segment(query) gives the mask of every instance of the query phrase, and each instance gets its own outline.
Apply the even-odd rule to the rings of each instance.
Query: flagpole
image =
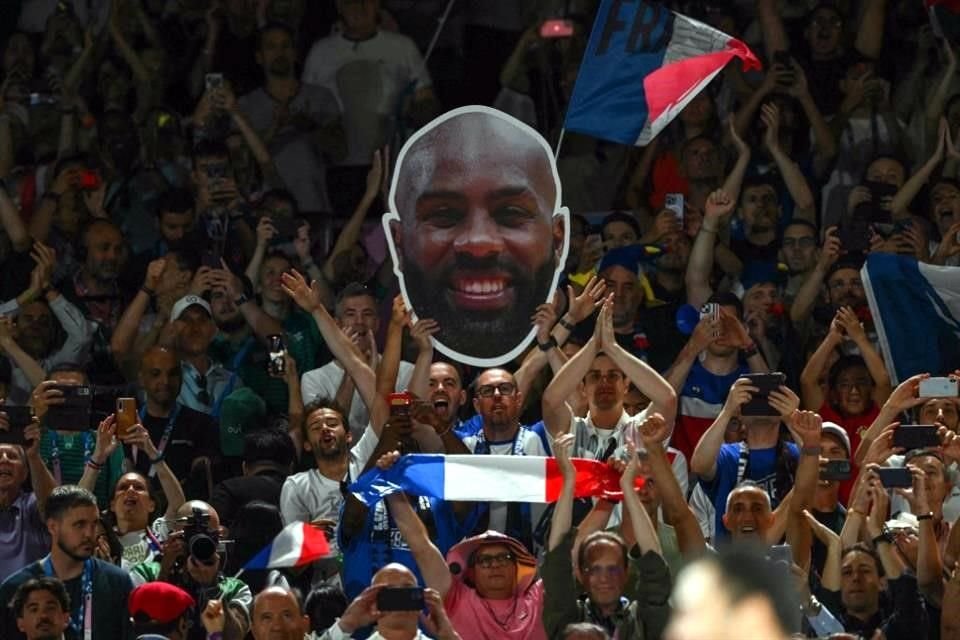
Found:
[[[555,158],[554,156],[555,161],[558,159],[564,138],[565,132],[565,128],[561,128],[560,132],[559,137],[555,151]]]
[[[239,579],[239,577],[246,571],[244,570],[246,569],[242,568],[232,577],[235,579]]]

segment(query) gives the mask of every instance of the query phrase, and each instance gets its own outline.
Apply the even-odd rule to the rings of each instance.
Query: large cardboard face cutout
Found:
[[[383,216],[383,225],[404,300],[416,318],[432,318],[440,325],[433,344],[445,355],[460,362],[481,367],[499,366],[515,358],[529,345],[536,332],[530,321],[538,306],[552,299],[567,254],[569,213],[561,204],[561,188],[552,152],[546,141],[534,129],[501,112],[484,106],[469,106],[450,111],[431,122],[408,140],[399,153],[389,195],[389,212]]]

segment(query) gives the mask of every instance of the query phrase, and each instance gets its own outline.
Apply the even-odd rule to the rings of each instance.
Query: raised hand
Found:
[[[833,544],[839,544],[840,540],[840,536],[828,527],[820,522],[810,511],[804,509],[803,514],[807,521],[813,534],[826,548]]]
[[[798,411],[800,404],[800,400],[795,392],[785,385],[781,385],[777,390],[773,390],[769,396],[769,404],[778,411],[779,415],[786,421],[796,417],[794,413]],[[819,416],[813,412],[800,412],[806,414],[812,414],[819,419]],[[811,419],[807,415],[804,419]]]
[[[856,314],[848,307],[842,307],[837,311],[836,318],[848,338],[856,344],[861,344],[867,340],[865,329]]]
[[[590,278],[590,279],[579,295],[575,296],[573,286],[567,285],[567,297],[570,302],[570,307],[568,311],[575,325],[591,315],[597,308],[603,304],[604,298],[606,291],[606,282],[595,275]]]
[[[653,413],[642,422],[638,428],[638,434],[644,448],[648,450],[659,448],[663,448],[665,441],[670,437],[670,429],[662,415],[658,413]]]
[[[779,132],[780,120],[780,116],[779,107],[773,103],[762,104],[761,111],[761,120],[765,126],[764,136],[763,140],[765,145],[771,152],[780,150]]]
[[[321,298],[318,286],[314,282],[313,286],[309,285],[303,275],[294,270],[282,274],[282,287],[285,293],[299,306],[306,312],[311,313],[321,307]]]
[[[417,346],[420,352],[432,350],[433,346],[431,337],[437,333],[440,329],[438,322],[432,319],[420,318],[410,328],[411,337]]]
[[[839,259],[842,249],[842,245],[838,233],[838,229],[835,225],[827,228],[823,244],[819,251],[818,262],[822,270],[826,271]]]
[[[276,236],[277,230],[271,218],[267,216],[262,216],[257,224],[256,231],[257,245],[261,247],[266,247],[271,240]]]
[[[734,382],[729,391],[721,412],[728,418],[738,415],[741,406],[750,400],[753,394],[759,392],[759,388],[752,385],[750,380],[746,378],[739,378]]]
[[[739,156],[749,155],[751,151],[750,147],[746,143],[741,137],[736,130],[734,114],[731,113],[728,118],[728,129],[732,142],[736,148]]]
[[[790,420],[791,431],[797,438],[802,446],[817,446],[820,441],[822,429],[822,419],[816,412],[810,411],[800,411],[794,410]]]
[[[883,429],[870,445],[866,456],[864,459],[864,464],[870,463],[879,464],[883,464],[891,455],[904,453],[903,447],[893,447],[893,433],[900,424],[899,422],[894,422]]]
[[[733,198],[722,189],[717,189],[708,196],[704,209],[704,214],[706,218],[712,218],[716,219],[724,217],[728,215],[733,211],[735,204]]]
[[[115,414],[109,414],[107,418],[100,422],[96,434],[96,440],[92,459],[98,464],[104,464],[109,458],[120,444],[116,437],[116,423]]]
[[[145,287],[156,293],[160,285],[162,277],[166,267],[166,258],[160,258],[150,262],[148,265],[144,282]]]
[[[225,626],[225,614],[221,600],[209,600],[201,615],[201,621],[208,635],[215,633],[222,633]]]
[[[555,306],[549,303],[545,303],[537,306],[536,313],[530,318],[536,329],[536,340],[541,344],[545,343],[549,340],[552,329],[557,321],[557,314]]]
[[[380,456],[376,463],[377,468],[385,471],[391,468],[401,456],[399,451],[393,450],[395,451],[388,452]]]
[[[571,459],[571,454],[575,439],[575,434],[565,433],[554,439],[552,448],[559,468],[565,480],[570,480],[574,478],[576,474],[576,470]]]

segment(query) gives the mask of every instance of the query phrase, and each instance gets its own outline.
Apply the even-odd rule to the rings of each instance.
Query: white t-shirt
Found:
[[[339,33],[317,40],[306,57],[302,82],[320,85],[331,90],[339,101],[348,145],[348,156],[340,163],[343,167],[369,165],[374,151],[392,137],[395,117],[401,110],[401,103],[412,84],[413,92],[432,84],[416,44],[405,35],[380,30],[373,38],[362,41],[351,41]],[[349,65],[344,74],[337,73]]]
[[[307,404],[318,397],[322,397],[334,400],[344,375],[344,370],[336,359],[320,368],[309,371],[303,374],[301,380],[301,391],[304,403]],[[358,390],[355,389],[348,412],[348,419],[355,442],[362,437],[364,425],[370,423],[370,416],[368,408],[363,401]],[[400,361],[395,391],[402,391],[408,388],[414,367],[410,362]]]

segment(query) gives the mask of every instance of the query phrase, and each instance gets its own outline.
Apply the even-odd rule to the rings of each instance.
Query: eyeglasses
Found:
[[[595,384],[601,381],[601,380],[608,383],[617,383],[625,379],[624,374],[620,371],[610,371],[603,373],[596,371],[589,371],[584,378],[587,383]]]
[[[812,25],[819,28],[825,27],[840,28],[842,25],[842,20],[838,17],[819,16],[812,20]]]
[[[804,249],[815,247],[815,239],[809,236],[808,237],[794,238],[783,238],[782,243],[783,248],[787,248],[798,247]]]
[[[474,564],[482,568],[491,568],[497,566],[502,566],[514,562],[515,558],[514,554],[510,552],[506,552],[494,555],[477,555],[474,560]]]
[[[844,391],[848,391],[854,388],[863,389],[867,388],[873,385],[872,379],[864,378],[860,378],[850,381],[841,381],[837,383],[838,390]]]
[[[621,577],[624,573],[624,567],[615,565],[611,566],[604,566],[596,565],[584,568],[584,574],[591,578],[609,578],[613,579]]]
[[[195,381],[199,389],[197,395],[198,400],[202,405],[210,405],[210,395],[207,389],[207,381],[206,376],[202,374],[198,374],[195,378]]]
[[[476,391],[478,396],[486,398],[492,397],[497,390],[501,396],[510,396],[514,394],[516,390],[516,385],[513,383],[505,382],[494,385],[483,385],[478,387]]]

